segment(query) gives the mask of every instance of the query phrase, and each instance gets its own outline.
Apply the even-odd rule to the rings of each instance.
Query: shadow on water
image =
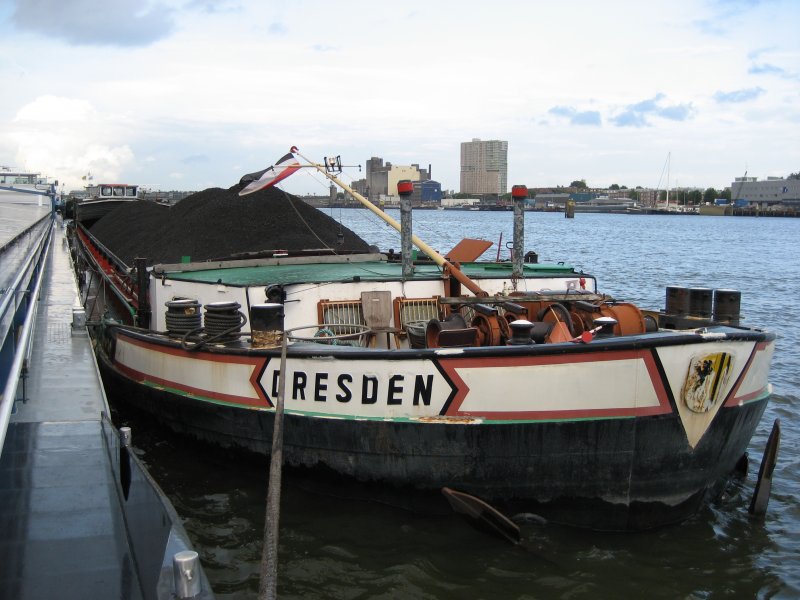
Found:
[[[751,452],[749,477],[731,482],[721,498],[681,525],[638,534],[609,534],[541,524],[536,520],[517,517],[523,540],[517,547],[474,530],[455,514],[442,508],[440,496],[430,495],[432,506],[417,505],[414,511],[366,500],[346,482],[326,483],[326,493],[320,493],[306,472],[284,471],[279,557],[279,592],[281,598],[327,599],[406,598],[454,599],[473,598],[641,598],[645,591],[650,598],[750,598],[795,597],[800,591],[792,564],[779,564],[798,551],[797,541],[784,548],[772,539],[776,524],[771,512],[798,508],[794,498],[777,489],[765,520],[752,519],[747,512],[760,457]],[[257,593],[267,489],[268,460],[241,456],[175,435],[137,413],[116,412],[116,423],[132,426],[135,449],[174,504],[200,555],[217,597],[225,599],[254,597]]]

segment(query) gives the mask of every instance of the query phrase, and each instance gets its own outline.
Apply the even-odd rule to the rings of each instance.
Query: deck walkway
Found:
[[[57,220],[45,270],[27,376],[19,389],[0,458],[0,597],[19,600],[47,598],[76,599],[96,598],[145,599],[169,596],[172,589],[171,554],[187,547],[181,540],[176,546],[174,526],[153,508],[160,508],[160,500],[146,490],[149,476],[135,475],[123,501],[118,472],[127,454],[108,440],[119,440],[101,414],[109,412],[86,328],[72,330],[72,309],[78,298],[62,222]],[[41,218],[37,210],[23,211],[16,205],[13,212],[19,232]],[[155,526],[135,517],[149,513],[158,516]],[[129,502],[134,505],[135,532],[131,522]],[[165,516],[175,516],[170,506]],[[5,243],[15,236],[6,233]],[[6,221],[9,210],[0,214]]]

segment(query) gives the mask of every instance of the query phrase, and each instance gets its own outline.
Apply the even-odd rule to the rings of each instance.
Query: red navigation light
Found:
[[[407,196],[413,194],[413,182],[409,180],[402,180],[398,182],[397,187],[398,193],[402,196]]]
[[[528,195],[528,188],[524,185],[514,185],[512,188],[512,198],[515,200],[522,200],[527,199]]]

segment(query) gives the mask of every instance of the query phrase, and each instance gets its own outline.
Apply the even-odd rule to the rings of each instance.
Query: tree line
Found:
[[[670,191],[670,201],[676,200],[679,205],[697,205],[711,203],[719,199],[724,199],[729,202],[737,199],[732,197],[731,191],[728,187],[720,191],[710,187],[704,190],[682,190],[678,189]],[[639,201],[644,190],[643,186],[632,188],[614,183],[606,189],[613,191],[622,191],[627,190],[627,197],[634,201]],[[555,190],[575,189],[589,191],[590,189],[585,179],[572,181],[568,187],[556,186]],[[666,202],[667,190],[658,190],[658,198],[659,202]],[[785,179],[800,179],[800,171],[789,174]],[[456,193],[454,198],[465,198],[474,197],[474,194]],[[506,193],[499,197],[504,200],[511,200],[511,193]],[[536,191],[529,188],[529,198],[534,198]]]

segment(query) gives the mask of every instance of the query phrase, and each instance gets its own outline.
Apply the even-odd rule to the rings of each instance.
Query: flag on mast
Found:
[[[273,165],[261,171],[244,175],[240,181],[240,185],[244,186],[239,192],[239,196],[246,195],[274,185],[292,174],[300,168],[300,163],[290,151]]]

